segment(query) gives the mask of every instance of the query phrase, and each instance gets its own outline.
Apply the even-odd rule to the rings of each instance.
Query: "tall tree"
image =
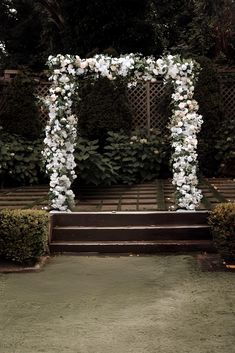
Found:
[[[43,50],[41,46],[41,37],[42,29],[40,17],[40,14],[35,6],[34,1],[30,0],[2,0],[0,7],[0,42],[3,43],[5,50],[2,54],[2,65],[6,65],[9,67],[15,68],[21,65],[26,65],[37,66],[42,60],[42,54]]]
[[[101,52],[110,47],[114,48],[120,54],[131,52],[140,52],[146,55],[160,56],[164,51],[170,51],[193,55],[204,55],[213,58],[218,57],[221,53],[229,59],[234,58],[234,44],[235,0],[169,0],[165,1],[159,0],[95,0],[91,1],[81,0],[0,0],[0,44],[1,66],[16,67],[20,65],[27,65],[33,67],[42,67],[49,54],[68,53],[86,56],[94,52]]]
[[[82,0],[56,0],[40,1],[36,1],[41,4],[42,8],[47,11],[49,22],[54,25],[54,35],[59,32],[60,40],[57,39],[57,43],[54,48],[59,45],[62,52],[77,53],[82,56],[86,56],[89,53],[95,50],[102,51],[109,47],[115,48],[119,53],[136,52],[141,52],[145,54],[151,54],[151,46],[153,38],[153,32],[151,24],[146,21],[147,3],[140,0],[96,0],[89,2]],[[49,24],[45,23],[46,27]]]
[[[234,60],[235,54],[235,0],[191,0],[190,3],[192,11],[192,20],[181,36],[181,43],[184,43],[187,50],[190,53],[207,56],[213,59],[217,59],[221,55],[229,61]]]
[[[174,50],[178,52],[182,50],[178,45],[181,37],[181,33],[185,30],[192,19],[190,8],[190,6],[187,0],[170,0],[166,1],[158,0],[149,0],[148,5],[148,10],[147,19],[151,25],[154,32],[154,36],[152,46],[152,50],[154,54],[160,54],[164,51]]]

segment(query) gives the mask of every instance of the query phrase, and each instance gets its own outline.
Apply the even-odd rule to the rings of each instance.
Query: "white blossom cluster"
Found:
[[[176,188],[177,204],[180,209],[195,210],[202,198],[202,193],[197,187],[198,183],[197,172],[197,134],[201,128],[201,124],[203,123],[202,116],[197,114],[198,108],[198,103],[193,99],[194,89],[194,85],[197,78],[197,64],[192,61],[178,62],[172,58],[170,58],[168,67],[169,67],[168,71],[165,77],[168,78],[168,76],[173,79],[174,93],[172,94],[173,112],[170,123],[170,127],[172,142],[172,147],[174,148],[174,152],[172,156],[173,174],[173,184]]]
[[[56,68],[52,71],[52,75],[49,79],[53,82],[49,91],[49,96],[44,100],[49,109],[49,119],[46,128],[46,136],[44,140],[45,147],[43,153],[47,163],[46,166],[47,171],[50,176],[50,193],[51,209],[62,211],[67,211],[72,209],[74,205],[74,194],[71,188],[71,184],[76,177],[74,169],[76,165],[74,159],[74,151],[77,134],[77,120],[76,116],[72,114],[72,97],[76,88],[75,79],[74,81],[75,72],[72,65],[69,65],[70,60],[63,60],[60,69]],[[55,63],[58,64],[58,58]]]
[[[43,153],[47,163],[47,170],[50,175],[50,196],[52,209],[63,211],[69,211],[74,206],[74,195],[71,189],[71,185],[76,176],[74,170],[75,164],[73,155],[76,141],[76,132],[77,119],[72,113],[72,99],[74,94],[78,89],[78,82],[75,78],[89,76],[97,79],[102,76],[114,81],[119,76],[126,78],[130,86],[135,84],[140,80],[155,82],[159,75],[172,82],[175,90],[172,96],[173,110],[170,126],[172,140],[173,154],[173,183],[176,187],[179,207],[188,210],[195,210],[201,199],[201,192],[197,188],[198,181],[196,173],[197,165],[197,140],[196,135],[200,130],[203,118],[197,114],[198,106],[197,102],[193,99],[194,85],[196,77],[197,64],[191,60],[183,60],[178,56],[169,55],[156,60],[152,57],[145,58],[140,55],[130,54],[118,58],[114,58],[104,55],[97,55],[92,58],[82,59],[78,56],[58,55],[54,57],[50,56],[47,61],[52,74],[49,79],[52,83],[49,96],[44,100],[49,109],[49,120],[46,129],[45,148]]]

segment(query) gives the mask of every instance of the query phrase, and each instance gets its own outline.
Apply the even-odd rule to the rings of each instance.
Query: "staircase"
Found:
[[[178,212],[160,211],[158,212],[91,212],[51,213],[50,250],[53,253],[63,252],[68,253],[93,252],[102,253],[143,253],[168,252],[203,251],[214,251],[209,227],[207,223],[208,211],[186,212]]]

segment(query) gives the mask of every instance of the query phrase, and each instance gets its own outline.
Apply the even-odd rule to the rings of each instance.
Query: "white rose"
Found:
[[[81,68],[84,69],[88,66],[88,64],[87,60],[83,61],[82,61],[80,65]]]
[[[185,107],[185,103],[181,102],[179,105],[180,110],[181,109],[184,109]]]

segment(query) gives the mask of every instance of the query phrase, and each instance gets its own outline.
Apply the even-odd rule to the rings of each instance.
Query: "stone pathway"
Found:
[[[78,191],[79,199],[76,206],[76,211],[156,211],[173,209],[175,203],[174,188],[171,183],[171,180],[159,180],[159,179],[154,182],[141,184],[130,186],[120,186],[120,185],[108,187],[83,187]],[[200,210],[208,209],[212,209],[218,202],[235,201],[235,182],[230,179],[212,179],[203,179],[200,184],[204,197],[200,206]]]
[[[4,189],[0,189],[0,209],[15,209],[36,208],[41,209],[48,205],[48,185],[44,186],[30,186],[14,188]]]
[[[76,211],[156,211],[173,209],[175,203],[174,190],[170,180],[156,180],[155,182],[133,185],[134,186],[117,185],[109,187],[82,186],[77,192]],[[48,186],[36,186],[28,187],[23,187],[8,189],[4,189],[0,190],[0,209],[7,208],[13,209],[16,208],[32,208],[41,209],[48,206],[47,194],[48,192]],[[231,179],[218,178],[202,179],[200,186],[203,192],[204,197],[200,206],[200,210],[207,209],[212,209],[216,203],[227,201],[235,202],[235,182]]]

